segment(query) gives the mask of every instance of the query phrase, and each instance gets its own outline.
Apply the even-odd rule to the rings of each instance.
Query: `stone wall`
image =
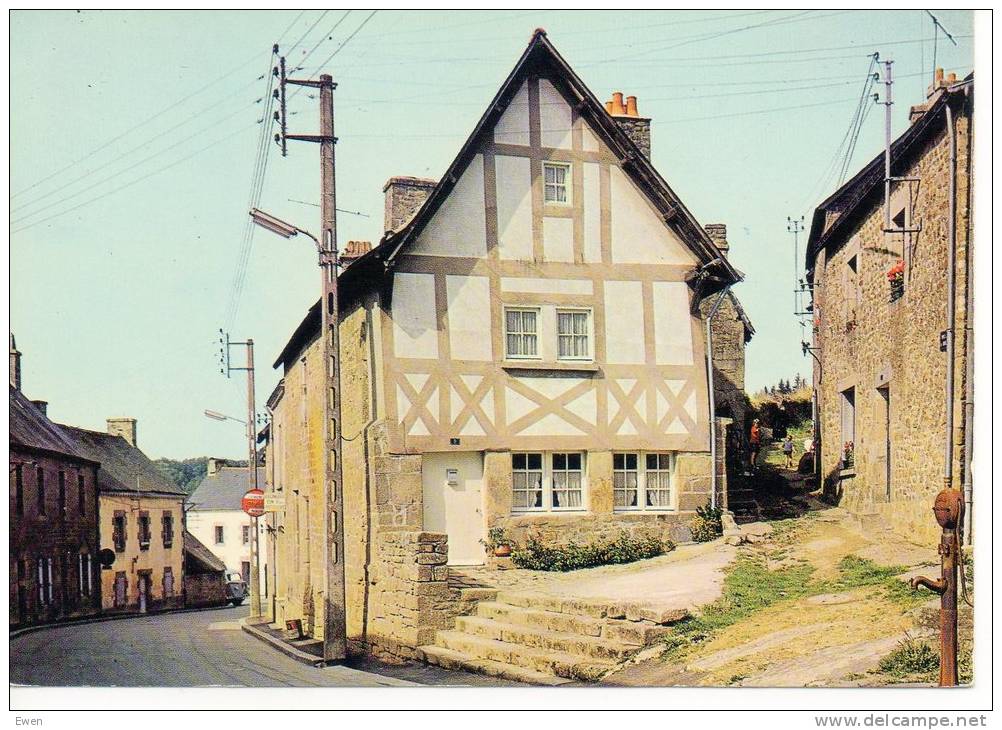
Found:
[[[939,349],[940,332],[947,328],[946,310],[948,239],[949,140],[944,127],[934,134],[908,169],[895,170],[896,175],[921,178],[919,186],[899,185],[892,212],[912,194],[910,227],[921,227],[920,233],[884,235],[883,198],[871,204],[860,224],[815,260],[816,343],[822,364],[815,377],[820,397],[822,479],[827,497],[857,512],[877,514],[895,529],[925,542],[938,540],[938,529],[931,512],[932,499],[943,485],[946,410],[945,401],[946,356]],[[959,487],[964,465],[962,421],[966,367],[965,332],[970,314],[965,296],[970,236],[969,117],[958,113],[956,334],[954,484]],[[842,393],[853,387],[855,394],[855,468],[842,470],[843,444],[850,436],[842,430]],[[904,295],[892,303],[886,271],[901,257],[906,261]],[[887,403],[881,389],[890,394],[890,486],[887,481]],[[855,258],[855,273],[849,264]]]
[[[384,186],[384,228],[388,231],[401,229],[420,208],[437,184],[436,180],[403,176],[398,176],[390,179]]]
[[[714,398],[718,417],[732,418],[743,447],[750,424],[748,420],[748,401],[745,391],[745,361],[746,327],[740,315],[738,301],[730,292],[721,303],[711,323],[713,355]],[[713,295],[702,300],[700,304],[700,312],[705,326],[705,319],[720,295]]]
[[[211,573],[193,574],[189,573],[184,576],[185,607],[190,608],[221,606],[226,604],[225,579],[223,573]]]
[[[651,122],[650,118],[621,116],[617,115],[613,117],[617,123],[636,145],[647,159],[651,160]]]
[[[390,661],[417,657],[414,648],[434,641],[435,631],[453,627],[457,604],[449,588],[448,547],[446,535],[403,529],[387,529],[381,531],[375,540],[373,558],[370,567],[369,611],[365,635],[351,637],[356,649]]]

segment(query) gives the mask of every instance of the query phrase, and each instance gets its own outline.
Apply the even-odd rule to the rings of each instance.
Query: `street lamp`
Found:
[[[246,425],[246,421],[212,410],[206,409],[204,411],[204,415],[211,419],[219,421],[232,420],[242,424]]]
[[[313,240],[316,246],[322,275],[321,300],[321,337],[325,363],[325,417],[323,423],[324,451],[323,494],[324,512],[324,600],[323,661],[342,660],[347,656],[344,519],[345,509],[342,486],[342,442],[340,400],[340,366],[338,293],[334,193],[333,127],[330,77],[321,77],[321,117],[323,129],[330,129],[329,139],[324,139],[321,158],[322,176],[322,240],[302,229],[255,208],[248,212],[255,224],[286,239],[301,233]]]

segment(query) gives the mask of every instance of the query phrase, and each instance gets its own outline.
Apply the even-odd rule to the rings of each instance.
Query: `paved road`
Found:
[[[15,685],[42,686],[284,687],[404,686],[413,684],[458,685],[501,684],[481,676],[418,665],[391,667],[370,662],[364,665],[366,671],[340,666],[317,669],[295,661],[241,630],[237,622],[248,614],[248,607],[240,607],[132,618],[46,629],[10,640],[10,682]]]

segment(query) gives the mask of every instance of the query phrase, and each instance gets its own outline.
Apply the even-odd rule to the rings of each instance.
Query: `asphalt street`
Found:
[[[453,672],[416,664],[394,667],[367,661],[365,671],[344,666],[332,666],[320,669],[301,664],[241,630],[238,622],[248,614],[248,607],[242,607],[138,617],[49,628],[10,639],[10,684],[32,686],[151,687],[374,687],[426,685],[481,686],[507,683],[463,672]]]

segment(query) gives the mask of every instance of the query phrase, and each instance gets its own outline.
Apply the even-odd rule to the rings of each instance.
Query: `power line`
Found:
[[[12,199],[40,185],[59,174],[89,159],[132,132],[161,117],[186,101],[194,97],[245,67],[260,57],[260,53],[256,53],[226,73],[205,85],[175,101],[95,148],[82,157],[55,171],[14,193],[9,197]]]
[[[344,14],[321,38],[305,56],[298,62],[297,66],[298,66],[306,62],[309,58],[320,46],[325,40],[330,39],[333,33],[343,22],[350,14],[353,10],[349,9]]]
[[[290,53],[302,43],[304,39],[308,36],[330,11],[325,9],[320,15],[300,38],[286,52],[286,56]]]

